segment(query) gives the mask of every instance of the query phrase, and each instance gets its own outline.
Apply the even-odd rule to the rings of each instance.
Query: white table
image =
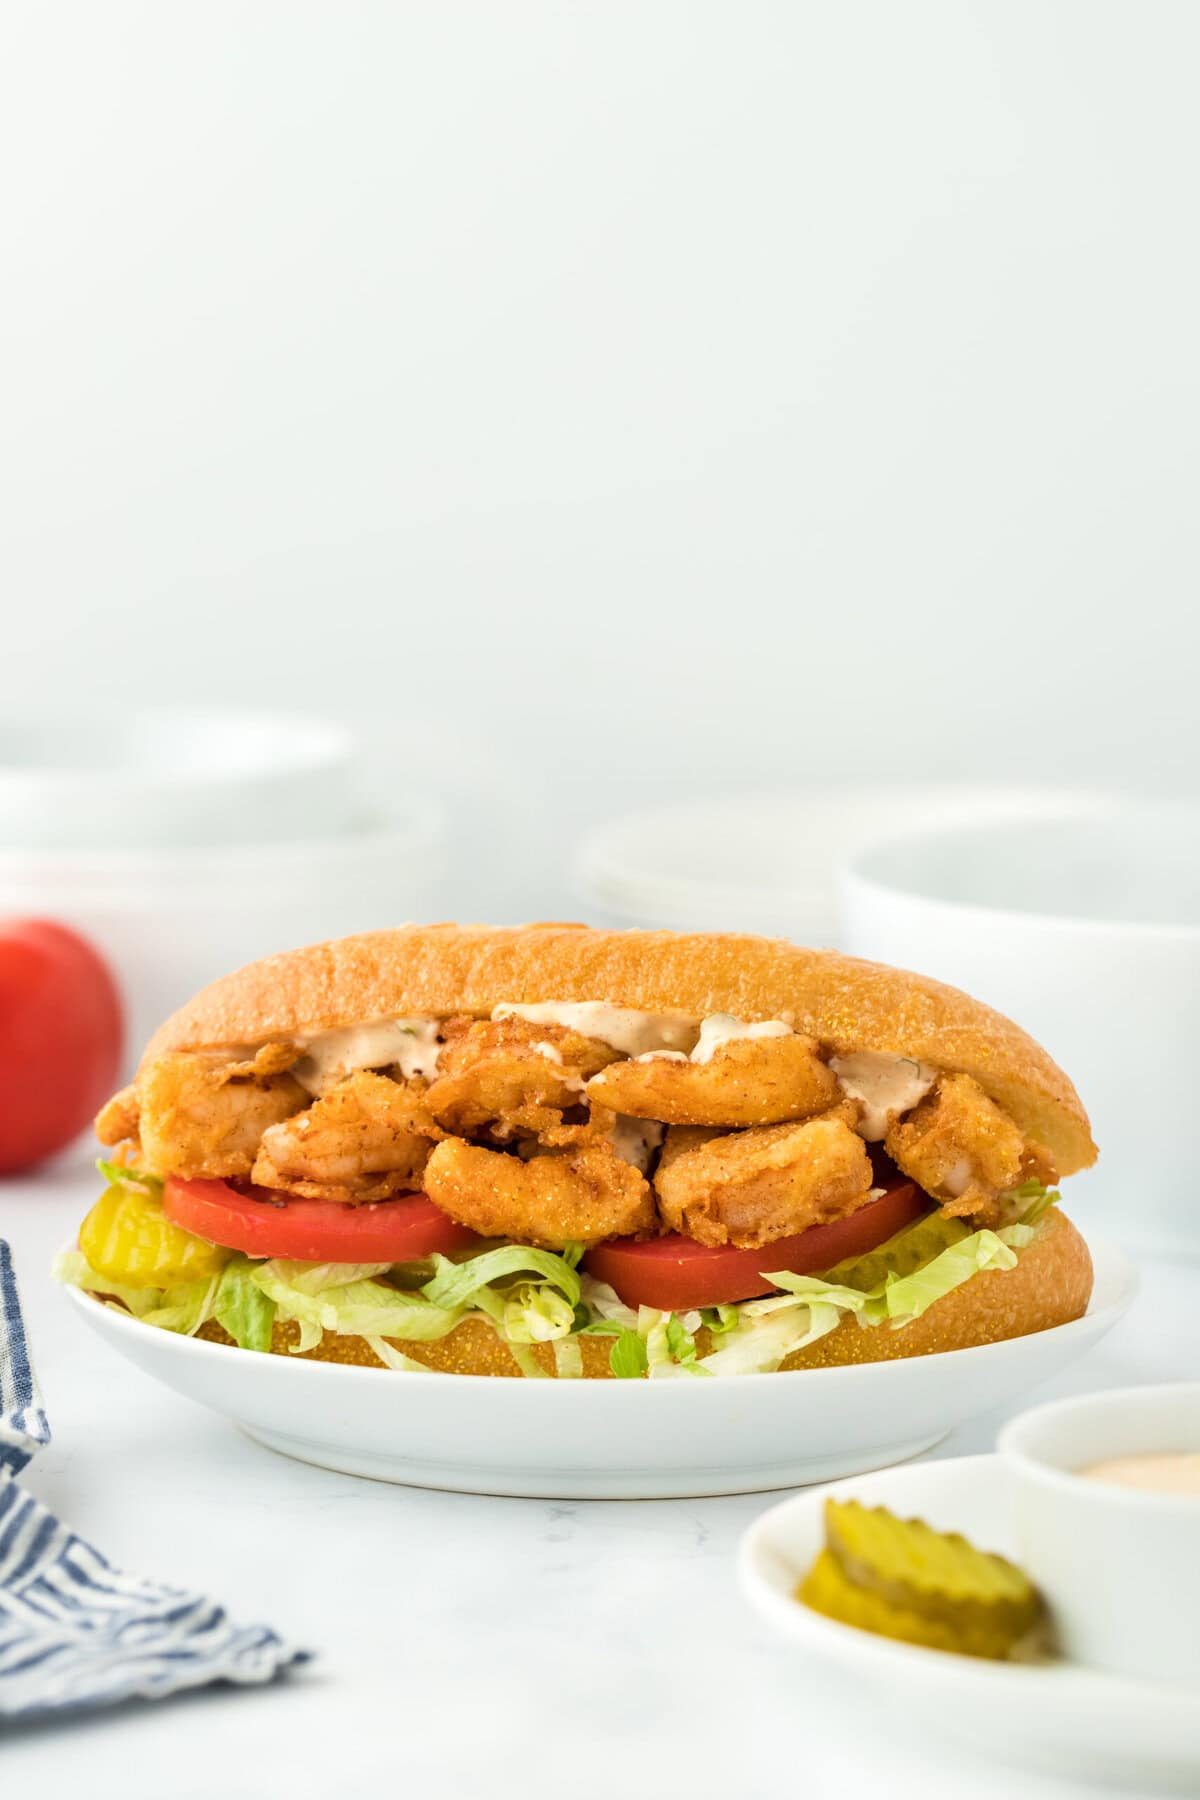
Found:
[[[733,1554],[739,1534],[771,1497],[625,1503],[488,1499],[374,1484],[278,1458],[119,1360],[85,1329],[47,1274],[53,1252],[72,1236],[96,1189],[96,1175],[80,1161],[47,1177],[0,1185],[0,1233],[12,1243],[34,1355],[55,1439],[27,1472],[26,1483],[119,1566],[209,1593],[243,1622],[264,1621],[319,1652],[311,1667],[266,1690],[217,1690],[0,1736],[0,1783],[5,1794],[114,1800],[220,1800],[397,1795],[432,1800],[522,1800],[558,1793],[584,1800],[641,1791],[699,1797],[962,1795],[965,1775],[874,1741],[875,1722],[805,1692],[789,1656],[744,1605],[735,1587]],[[1036,1397],[1176,1377],[1200,1366],[1200,1268],[1150,1266],[1135,1310],[1102,1345]],[[977,1767],[967,1772],[971,1794],[1065,1795],[1074,1789]],[[953,1456],[991,1449],[1001,1415],[988,1415],[953,1433],[935,1454]]]

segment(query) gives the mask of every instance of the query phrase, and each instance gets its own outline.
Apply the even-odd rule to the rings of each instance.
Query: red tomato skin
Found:
[[[164,1212],[173,1222],[207,1241],[260,1258],[277,1257],[306,1262],[404,1262],[458,1249],[480,1241],[475,1233],[452,1220],[423,1194],[409,1194],[385,1201],[359,1205],[299,1199],[261,1188],[245,1195],[221,1180],[167,1178],[164,1187]]]
[[[76,932],[47,919],[16,919],[0,922],[0,1093],[0,1175],[27,1169],[64,1148],[78,1135],[112,1093],[119,1079],[124,1031],[123,1007],[113,975],[96,949]]]
[[[758,1250],[705,1246],[674,1232],[646,1242],[616,1239],[595,1246],[583,1257],[583,1270],[611,1286],[627,1305],[681,1311],[699,1307],[735,1303],[775,1292],[775,1285],[764,1275],[783,1270],[799,1274],[821,1274],[849,1256],[866,1254],[920,1216],[932,1203],[912,1182],[900,1181],[850,1216],[774,1242]]]

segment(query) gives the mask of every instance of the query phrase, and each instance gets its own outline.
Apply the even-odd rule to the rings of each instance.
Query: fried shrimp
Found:
[[[288,1045],[268,1044],[249,1060],[232,1061],[222,1052],[172,1052],[154,1060],[139,1075],[135,1084],[136,1114],[127,1089],[101,1116],[108,1132],[132,1125],[139,1135],[148,1167],[185,1178],[223,1178],[249,1175],[263,1132],[308,1105],[308,1094],[284,1069],[296,1056]]]
[[[536,1154],[528,1159],[450,1139],[436,1146],[425,1170],[424,1187],[429,1197],[452,1218],[488,1237],[503,1237],[556,1249],[573,1240],[588,1243],[652,1230],[656,1224],[651,1188],[642,1174],[604,1143]]]
[[[941,1075],[932,1093],[902,1120],[889,1126],[884,1147],[898,1167],[941,1204],[945,1214],[974,1217],[987,1222],[999,1217],[999,1195],[1031,1178],[1053,1182],[1056,1173],[1047,1151],[1026,1139],[1014,1121],[986,1095],[974,1078],[961,1074]]]
[[[445,1041],[439,1056],[439,1073],[424,1096],[431,1115],[455,1136],[487,1132],[502,1142],[521,1136],[536,1136],[546,1143],[568,1141],[582,1134],[569,1124],[564,1141],[564,1114],[582,1106],[585,1082],[617,1054],[607,1046],[560,1026],[507,1018],[496,1021],[451,1021],[445,1029]]]
[[[660,1211],[666,1225],[704,1244],[757,1248],[829,1220],[852,1214],[869,1199],[873,1177],[871,1161],[842,1108],[823,1117],[720,1134],[701,1129],[673,1127],[668,1133],[654,1182]]]
[[[255,1183],[307,1198],[352,1202],[379,1200],[418,1186],[434,1140],[444,1135],[425,1108],[419,1088],[361,1069],[340,1081],[303,1112],[265,1130],[251,1175]]]
[[[107,1102],[95,1119],[94,1126],[95,1135],[102,1145],[109,1147],[137,1138],[139,1129],[140,1107],[136,1085],[130,1084],[121,1090]]]
[[[661,1053],[611,1064],[588,1082],[588,1098],[624,1114],[682,1125],[743,1127],[781,1123],[820,1114],[838,1101],[840,1092],[835,1074],[819,1056],[816,1040],[798,1033],[782,1031],[779,1035],[739,1036],[718,1043],[706,1061]]]

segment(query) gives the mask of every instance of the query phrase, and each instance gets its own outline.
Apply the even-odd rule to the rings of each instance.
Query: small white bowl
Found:
[[[853,953],[921,972],[960,987],[1019,1022],[1067,1070],[1089,1112],[1101,1156],[1097,1168],[1071,1180],[1072,1207],[1122,1242],[1153,1254],[1200,1254],[1200,1220],[1189,1157],[1180,1149],[1200,1088],[1200,806],[1128,800],[1040,819],[988,823],[882,841],[851,858],[844,882],[845,947]]]
[[[1082,1476],[1080,1471],[1111,1456],[1200,1451],[1200,1382],[1108,1391],[1043,1405],[1019,1416],[1001,1431],[997,1447],[1012,1476],[1018,1560],[1048,1598],[1063,1651],[1071,1660],[1119,1674],[1181,1684],[1200,1683],[1200,1497],[1145,1492]]]
[[[837,881],[840,865],[863,843],[895,832],[974,823],[984,819],[1039,816],[1072,805],[1103,805],[1102,799],[1059,789],[981,784],[879,784],[873,785],[816,785],[791,791],[735,793],[636,813],[609,821],[587,835],[579,849],[576,882],[602,922],[683,929],[743,930],[788,936],[796,942],[823,945],[838,942]]]
[[[929,1459],[803,1493],[769,1509],[744,1535],[738,1556],[742,1590],[795,1660],[794,1691],[810,1700],[814,1733],[844,1750],[849,1743],[863,1763],[861,1792],[974,1794],[1026,1791],[1015,1778],[1006,1784],[1004,1763],[1025,1765],[1066,1778],[1070,1795],[1093,1794],[1120,1782],[1124,1793],[1141,1796],[1167,1789],[1195,1797],[1200,1790],[1200,1706],[1195,1689],[1111,1674],[1059,1657],[1047,1662],[994,1662],[899,1642],[835,1621],[800,1604],[794,1592],[824,1541],[823,1503],[828,1494],[924,1519],[938,1530],[960,1532],[979,1547],[1017,1559],[1009,1469],[999,1456],[979,1456],[951,1460]],[[940,1767],[945,1751],[955,1754],[954,1770]]]
[[[350,734],[337,724],[271,715],[246,715],[193,709],[132,707],[99,714],[0,722],[0,849],[19,851],[200,846],[207,844],[261,844],[340,833],[352,827],[362,804],[356,791],[356,754]]]

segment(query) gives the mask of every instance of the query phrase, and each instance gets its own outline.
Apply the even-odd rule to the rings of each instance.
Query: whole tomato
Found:
[[[85,1126],[112,1091],[119,1073],[123,1034],[122,1008],[114,978],[96,950],[76,932],[46,919],[0,920],[0,1174],[25,1169],[68,1145]]]

